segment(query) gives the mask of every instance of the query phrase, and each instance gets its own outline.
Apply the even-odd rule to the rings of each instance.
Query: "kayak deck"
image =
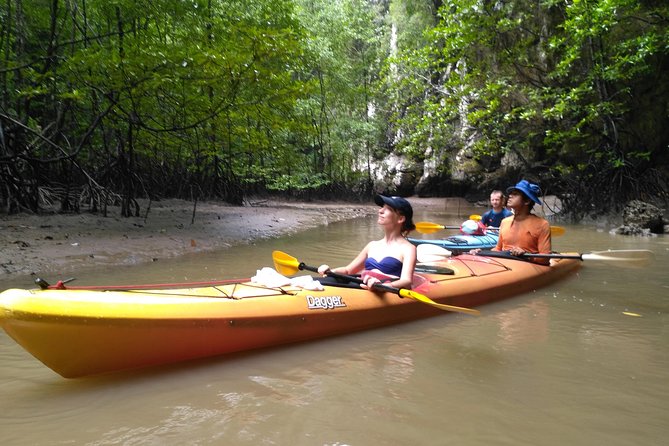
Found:
[[[409,238],[410,242],[415,245],[426,244],[436,245],[455,252],[463,252],[472,249],[490,249],[496,246],[499,237],[497,233],[491,232],[484,235],[455,235],[440,239],[431,239]]]

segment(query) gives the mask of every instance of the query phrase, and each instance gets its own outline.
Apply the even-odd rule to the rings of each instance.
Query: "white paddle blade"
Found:
[[[628,264],[629,266],[640,267],[648,265],[654,258],[654,253],[649,250],[617,250],[613,251],[600,251],[582,254],[582,260],[596,260],[615,263],[619,262]]]
[[[452,253],[448,250],[440,246],[432,244],[423,243],[417,246],[417,261],[421,263],[428,263],[441,261],[445,258],[450,257]]]

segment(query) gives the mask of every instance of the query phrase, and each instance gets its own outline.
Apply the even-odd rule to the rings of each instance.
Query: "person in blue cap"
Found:
[[[507,206],[512,209],[514,215],[504,218],[500,224],[499,239],[494,251],[505,251],[515,256],[521,256],[526,253],[543,253],[547,254],[551,252],[551,234],[549,222],[531,212],[535,204],[542,204],[538,196],[541,192],[539,186],[523,179],[513,186],[507,189],[508,198]],[[532,259],[538,263],[547,264],[550,259]],[[479,251],[474,249],[472,253],[476,254]]]
[[[384,229],[384,235],[382,239],[369,242],[356,257],[346,266],[330,270],[338,274],[352,275],[360,273],[364,283],[363,287],[370,288],[376,283],[382,282],[387,285],[397,288],[411,288],[412,284],[416,261],[416,247],[407,240],[408,233],[415,229],[412,206],[406,199],[396,196],[376,195],[375,202],[380,208],[378,212],[378,224]],[[319,273],[323,275],[331,268],[325,264],[318,268]]]

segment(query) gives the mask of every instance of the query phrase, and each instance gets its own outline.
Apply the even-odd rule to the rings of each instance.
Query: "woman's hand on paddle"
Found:
[[[326,273],[332,269],[326,264],[324,264],[318,267],[318,273],[322,275],[322,276],[326,276]]]
[[[380,279],[371,275],[366,275],[363,279],[364,284],[361,284],[361,288],[369,289],[373,289],[374,284],[378,284],[383,283]]]
[[[471,250],[470,249],[469,254],[473,255],[477,255],[481,250],[482,249],[476,248]]]

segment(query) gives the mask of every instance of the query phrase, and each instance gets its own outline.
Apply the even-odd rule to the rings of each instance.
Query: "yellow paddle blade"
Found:
[[[564,227],[558,226],[550,226],[551,234],[551,236],[561,236],[565,234],[566,230]],[[488,230],[493,231],[497,231],[500,229],[497,227],[488,227]]]
[[[295,258],[286,253],[281,251],[276,250],[272,252],[272,256],[275,268],[280,274],[285,275],[290,275],[294,274],[299,271],[300,262]]]
[[[447,311],[458,312],[467,314],[480,316],[480,311],[473,309],[461,307],[442,304],[435,302],[428,297],[412,290],[406,289],[399,289],[399,295],[403,297],[408,297],[416,300],[433,306],[442,310]]]
[[[554,236],[561,236],[565,234],[566,230],[564,227],[558,226],[552,226],[550,227],[551,231],[551,235]],[[473,214],[469,216],[469,220],[479,221],[482,219],[482,215]],[[499,229],[497,228],[488,228],[491,229]]]
[[[561,236],[565,234],[566,230],[564,227],[558,226],[550,226],[552,236]]]
[[[428,234],[434,233],[441,230],[446,228],[442,225],[440,225],[435,223],[427,222],[418,222],[415,224],[417,232]]]

